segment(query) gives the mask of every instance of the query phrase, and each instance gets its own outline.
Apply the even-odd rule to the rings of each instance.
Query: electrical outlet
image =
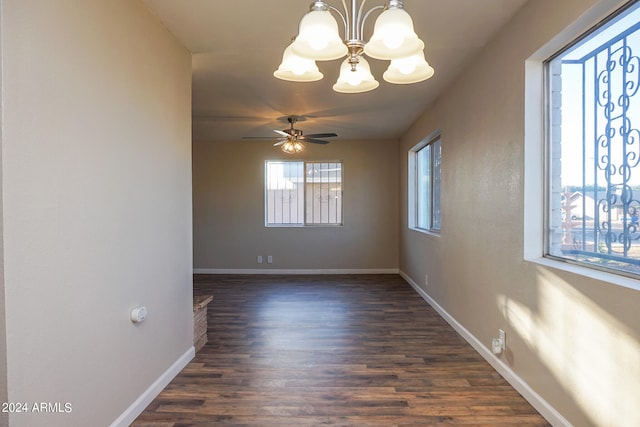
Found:
[[[429,284],[429,277],[426,273],[425,276],[424,282],[425,286],[428,286]]]
[[[259,264],[263,263],[263,257],[260,255],[258,255],[257,258],[257,263]]]
[[[499,338],[501,342],[502,351],[506,350],[506,334],[504,330],[500,329],[499,330]]]
[[[271,256],[267,256],[267,262],[268,264],[272,264],[273,262],[273,257]]]

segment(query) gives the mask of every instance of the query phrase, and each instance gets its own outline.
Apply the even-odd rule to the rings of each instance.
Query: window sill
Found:
[[[430,236],[439,238],[440,237],[440,233],[436,233],[436,232],[424,229],[413,227],[408,227],[409,230],[423,234]]]
[[[559,270],[585,277],[587,278],[604,282],[614,285],[640,291],[640,280],[603,271],[568,262],[543,257],[537,258],[525,259],[525,260],[542,266]]]
[[[269,224],[264,226],[266,228],[339,228],[344,227],[344,224]]]

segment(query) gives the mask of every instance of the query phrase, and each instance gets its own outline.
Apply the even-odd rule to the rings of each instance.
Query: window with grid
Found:
[[[265,167],[265,222],[267,226],[299,226],[342,225],[343,221],[342,214],[342,190],[343,174],[342,162],[267,161]]]
[[[422,141],[409,151],[409,227],[416,230],[439,233],[441,224],[440,202],[441,188],[441,140],[438,132]]]
[[[547,180],[548,204],[547,211],[546,256],[627,275],[640,275],[640,96],[640,2],[634,2],[607,19],[596,28],[546,62],[548,143],[547,155],[548,171]]]

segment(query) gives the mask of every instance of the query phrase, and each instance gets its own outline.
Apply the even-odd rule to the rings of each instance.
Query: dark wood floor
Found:
[[[212,425],[297,427],[306,426],[548,426],[547,422],[398,275],[319,276],[195,276],[194,294],[211,293],[215,299],[209,306],[208,343],[193,360],[135,421],[134,426],[171,426]]]

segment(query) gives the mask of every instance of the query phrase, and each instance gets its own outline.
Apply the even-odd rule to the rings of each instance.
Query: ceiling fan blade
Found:
[[[269,137],[263,136],[265,137],[244,137],[241,139],[248,139],[265,140],[272,140],[282,138],[278,136],[267,136]]]
[[[321,139],[308,138],[304,138],[305,143],[306,142],[318,144],[327,144],[331,141],[319,140]]]
[[[272,145],[275,146],[280,146],[284,144],[289,139],[283,139],[279,141]]]
[[[275,130],[273,131],[280,135],[284,137],[288,137],[291,135],[286,132],[279,130]]]
[[[308,134],[303,136],[303,139],[312,138],[324,138],[335,137],[339,136],[335,133],[318,133],[316,134]]]

